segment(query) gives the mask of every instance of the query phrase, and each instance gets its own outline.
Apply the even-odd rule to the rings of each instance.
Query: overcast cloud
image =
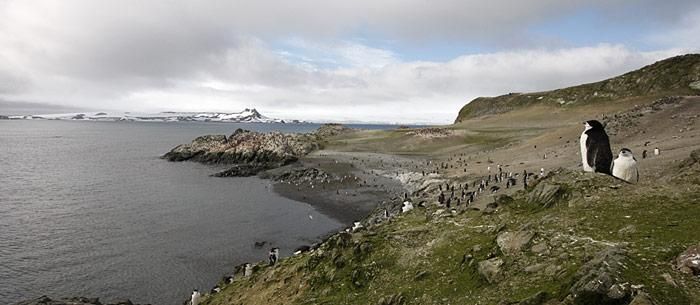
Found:
[[[90,109],[137,111],[185,110],[192,111],[237,111],[246,107],[256,107],[263,113],[284,118],[397,122],[451,122],[462,104],[478,96],[550,89],[608,78],[673,55],[697,51],[700,46],[700,5],[695,1],[569,1],[547,0],[525,1],[427,1],[423,0],[295,1],[26,1],[0,0],[0,100],[42,103]],[[437,59],[429,47],[444,48],[453,45],[464,46],[448,59]],[[558,30],[557,24],[580,19],[580,31]],[[601,24],[616,35],[599,33]],[[406,54],[418,49],[425,51],[419,56]],[[603,39],[590,41],[598,33]]]

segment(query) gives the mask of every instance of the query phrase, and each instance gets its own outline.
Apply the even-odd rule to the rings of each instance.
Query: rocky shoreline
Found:
[[[292,133],[288,134],[277,132],[264,133],[240,129],[235,130],[230,136],[222,135],[208,135],[197,137],[189,144],[180,144],[162,156],[162,158],[172,162],[191,161],[212,164],[232,164],[234,167],[213,175],[219,177],[233,177],[237,176],[244,177],[256,175],[262,171],[287,165],[312,152],[321,149],[325,140],[329,137],[352,131],[352,129],[339,124],[325,124],[313,133]]]
[[[99,298],[76,297],[72,297],[56,299],[52,299],[45,295],[34,299],[17,303],[16,305],[151,305],[149,304],[136,304],[127,299],[113,302],[106,303],[102,303]]]

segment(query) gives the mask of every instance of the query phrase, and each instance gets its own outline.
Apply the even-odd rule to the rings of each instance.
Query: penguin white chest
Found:
[[[580,140],[580,144],[582,163],[584,171],[590,172],[594,171],[592,167],[588,164],[587,157],[587,153],[588,153],[586,144],[588,137],[588,136],[584,131],[581,135]]]
[[[614,160],[612,171],[612,175],[616,177],[624,180],[628,182],[634,183],[638,181],[638,171],[636,162],[634,158],[624,157],[619,157]]]

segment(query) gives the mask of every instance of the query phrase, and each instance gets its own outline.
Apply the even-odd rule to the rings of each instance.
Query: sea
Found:
[[[296,247],[317,242],[325,234],[342,229],[343,224],[318,212],[308,204],[284,198],[272,191],[271,182],[257,178],[218,178],[210,176],[224,167],[190,162],[169,162],[158,158],[176,145],[189,142],[197,136],[209,134],[231,134],[237,128],[259,131],[312,132],[320,126],[315,124],[229,123],[194,122],[114,122],[23,120],[0,120],[0,304],[9,304],[46,295],[55,298],[74,296],[100,297],[103,302],[130,298],[132,302],[165,305],[181,305],[194,290],[207,291],[224,276],[231,274],[237,264],[265,260],[270,247],[280,247],[282,256],[289,256]],[[357,125],[352,127],[375,129],[394,128],[389,125]],[[266,242],[264,247],[255,247],[255,242]]]

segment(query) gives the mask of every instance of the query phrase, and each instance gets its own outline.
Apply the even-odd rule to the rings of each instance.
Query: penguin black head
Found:
[[[604,129],[604,126],[599,121],[595,120],[590,120],[583,123],[585,124],[587,129],[596,129],[600,130]]]
[[[631,150],[627,148],[622,148],[619,152],[619,156],[629,157],[633,157],[633,154]]]

